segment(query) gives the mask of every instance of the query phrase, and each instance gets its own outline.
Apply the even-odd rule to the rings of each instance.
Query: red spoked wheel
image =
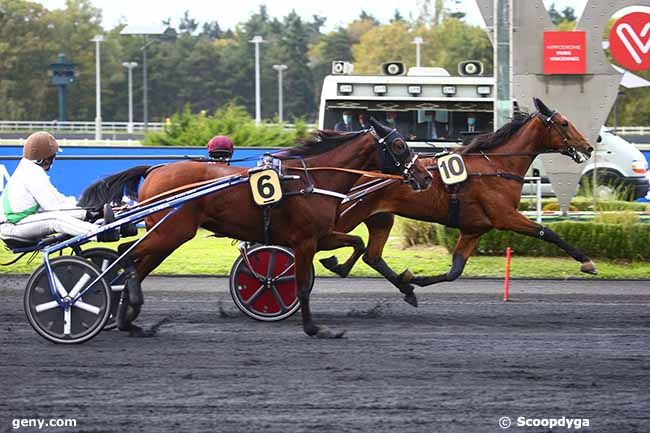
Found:
[[[269,322],[282,320],[294,314],[299,308],[299,302],[296,295],[295,270],[295,263],[293,251],[284,247],[264,245],[259,245],[248,250],[248,257],[249,267],[243,256],[239,256],[233,265],[230,276],[230,293],[237,307],[244,313],[254,319]],[[309,283],[310,290],[314,283],[314,270],[312,265],[310,272]]]

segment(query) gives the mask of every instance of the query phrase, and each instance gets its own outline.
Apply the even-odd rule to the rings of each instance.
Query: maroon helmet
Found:
[[[229,157],[233,154],[234,148],[232,142],[227,136],[218,135],[215,136],[209,141],[207,146],[209,155],[214,158],[220,158]]]

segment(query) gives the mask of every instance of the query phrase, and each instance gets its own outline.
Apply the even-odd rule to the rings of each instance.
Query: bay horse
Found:
[[[353,236],[334,231],[338,206],[348,191],[363,174],[362,170],[379,170],[401,180],[408,180],[412,189],[425,189],[431,184],[432,176],[398,133],[371,119],[372,129],[353,133],[339,133],[332,131],[318,131],[314,138],[302,142],[300,146],[275,154],[276,158],[281,159],[283,172],[296,178],[283,183],[284,198],[270,209],[270,225],[266,231],[262,209],[254,203],[249,184],[238,185],[188,202],[131,252],[138,280],[141,281],[178,247],[194,237],[199,226],[226,237],[257,243],[267,242],[292,248],[295,254],[295,275],[304,331],[307,335],[325,338],[338,338],[344,333],[314,323],[310,307],[308,280],[314,255],[317,251],[350,241]],[[140,166],[111,176],[90,186],[82,195],[85,199],[81,206],[95,205],[121,199],[124,190],[132,190],[147,172],[138,194],[138,201],[142,202],[183,186],[235,174],[246,174],[246,168],[201,162],[185,161],[170,164],[148,171],[150,167]],[[144,220],[148,230],[169,212],[165,211],[153,214]],[[125,251],[131,243],[124,243],[118,250]],[[378,174],[365,172],[372,176]]]
[[[547,241],[556,245],[581,264],[580,271],[591,274],[596,274],[595,264],[586,255],[560,238],[554,231],[530,220],[518,211],[525,174],[538,154],[555,152],[565,154],[579,164],[589,158],[593,148],[585,137],[559,112],[550,109],[540,100],[534,97],[534,103],[538,111],[534,114],[517,118],[496,131],[475,137],[470,144],[461,150],[469,176],[456,193],[460,212],[456,221],[450,221],[450,193],[443,183],[439,173],[435,170],[433,184],[428,190],[417,194],[398,184],[391,185],[369,195],[361,202],[342,206],[336,227],[337,231],[348,232],[363,222],[370,232],[366,250],[359,241],[338,245],[354,247],[354,252],[345,263],[340,264],[335,256],[320,260],[325,267],[343,277],[347,276],[361,254],[365,262],[385,277],[403,293],[406,302],[418,306],[412,284],[423,286],[457,279],[462,273],[467,261],[483,234],[493,229],[508,230]],[[451,269],[446,273],[433,276],[414,276],[407,270],[398,276],[383,260],[382,253],[394,222],[394,215],[459,227],[461,233],[453,252]],[[435,167],[438,158],[422,158],[428,167]]]

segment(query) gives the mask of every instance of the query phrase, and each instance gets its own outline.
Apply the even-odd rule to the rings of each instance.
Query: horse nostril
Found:
[[[590,146],[588,149],[589,154],[590,153],[593,152],[594,148]]]
[[[428,175],[427,175],[424,180],[425,180],[425,185],[430,185],[432,182],[432,176]]]

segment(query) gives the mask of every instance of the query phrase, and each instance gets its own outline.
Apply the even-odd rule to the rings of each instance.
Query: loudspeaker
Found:
[[[345,61],[333,61],[332,64],[332,75],[344,75],[351,74],[353,69],[353,64],[350,63]]]
[[[475,60],[470,60],[468,61],[460,62],[458,65],[458,71],[459,75],[464,76],[479,76],[483,74],[484,68],[482,62]]]
[[[405,69],[405,65],[401,62],[394,61],[392,62],[388,62],[382,63],[381,68],[382,74],[394,76],[399,75],[404,75],[406,70]]]

